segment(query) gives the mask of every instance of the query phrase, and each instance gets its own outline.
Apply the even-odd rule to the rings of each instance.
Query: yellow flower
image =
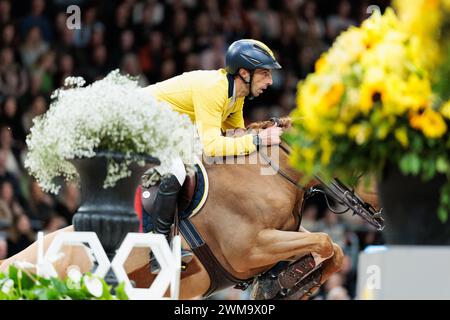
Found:
[[[338,135],[342,135],[346,133],[347,127],[344,123],[340,122],[336,122],[333,126],[333,133],[334,133]]]
[[[401,24],[402,29],[418,37],[422,49],[417,52],[421,60],[428,68],[432,68],[436,67],[440,59],[439,46],[437,46],[437,41],[439,38],[440,30],[443,18],[443,13],[440,5],[442,1],[434,0],[394,0],[394,5],[398,12],[398,15],[402,23]]]
[[[333,150],[334,150],[329,138],[327,137],[322,137],[320,140],[320,145],[322,153],[321,154],[321,164],[325,166],[329,164],[330,160]]]
[[[447,102],[442,105],[444,106],[442,106],[440,111],[442,115],[448,119],[450,119],[450,100],[447,101]],[[450,3],[450,0],[449,1]]]
[[[446,11],[450,11],[450,0],[443,0],[442,2],[443,6]]]
[[[386,114],[400,115],[409,110],[417,111],[430,105],[432,97],[431,85],[429,79],[419,77],[415,74],[410,75],[406,81],[397,75],[395,74],[385,78],[386,94],[383,98],[383,109]]]
[[[331,89],[325,94],[324,99],[324,103],[329,106],[333,106],[337,104],[341,99],[344,92],[344,85],[341,83],[337,83],[333,85],[332,85]]]
[[[315,66],[315,71],[316,73],[320,73],[325,67],[327,63],[326,60],[326,55],[324,54],[316,61]]]
[[[335,41],[332,47],[327,54],[326,60],[329,66],[331,66],[335,72],[340,72],[344,71],[349,68],[352,63],[357,62],[363,53],[367,50],[365,37],[366,35],[363,30],[355,27],[351,27],[345,32],[341,33]]]
[[[383,82],[375,82],[373,83],[363,83],[361,87],[360,98],[360,107],[362,112],[366,114],[372,109],[373,104],[379,101],[383,100],[383,96],[385,95],[385,87]]]
[[[349,132],[349,136],[353,139],[354,139],[357,144],[360,145],[364,144],[368,139],[372,133],[372,129],[366,124],[355,124],[350,127]]]
[[[447,126],[442,116],[430,108],[426,108],[423,112],[411,112],[409,120],[412,127],[422,131],[426,137],[434,139],[439,138],[444,135],[447,129]]]
[[[407,148],[409,144],[409,140],[407,135],[407,131],[405,127],[401,127],[403,128],[399,128],[394,131],[394,134],[396,138],[404,148]]]

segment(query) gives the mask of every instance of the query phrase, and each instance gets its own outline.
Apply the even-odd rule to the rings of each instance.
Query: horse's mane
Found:
[[[275,123],[271,118],[270,120],[254,122],[248,125],[246,129],[249,130],[253,130],[257,131],[265,129],[274,125]],[[292,124],[292,121],[290,117],[286,116],[287,117],[278,118],[278,125],[284,130],[286,130],[290,128]]]

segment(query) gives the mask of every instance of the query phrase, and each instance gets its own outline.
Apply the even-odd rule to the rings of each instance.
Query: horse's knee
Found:
[[[334,252],[333,259],[333,264],[334,272],[337,272],[341,269],[343,262],[344,255],[343,251],[341,247],[335,243],[333,245]]]
[[[318,247],[318,251],[317,252],[322,258],[326,258],[327,259],[333,256],[334,254],[334,250],[333,243],[331,238],[328,234],[324,233],[317,233],[318,239],[317,243]]]

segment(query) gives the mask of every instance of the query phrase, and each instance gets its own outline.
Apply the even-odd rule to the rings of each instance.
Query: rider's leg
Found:
[[[171,227],[174,222],[176,211],[177,213],[177,199],[179,191],[186,177],[184,165],[179,157],[174,162],[170,170],[172,173],[164,175],[161,180],[151,212],[147,212],[144,208],[143,212],[148,215],[144,219],[144,227],[146,232],[151,231],[155,233],[162,234],[166,237],[167,240],[170,244],[170,240]],[[152,272],[157,272],[159,269],[159,264],[152,254],[151,256],[150,263]],[[182,258],[184,262],[189,262],[192,258],[192,253],[186,250],[182,250]]]

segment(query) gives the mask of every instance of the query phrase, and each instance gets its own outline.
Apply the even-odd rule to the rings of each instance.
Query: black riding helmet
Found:
[[[233,42],[228,49],[226,55],[226,72],[234,76],[238,75],[244,82],[250,86],[250,92],[248,96],[250,99],[253,98],[251,91],[251,87],[253,75],[255,69],[281,69],[281,65],[276,60],[273,53],[268,46],[259,41],[251,39],[243,39]],[[250,71],[250,81],[246,81],[237,73],[241,67]]]

